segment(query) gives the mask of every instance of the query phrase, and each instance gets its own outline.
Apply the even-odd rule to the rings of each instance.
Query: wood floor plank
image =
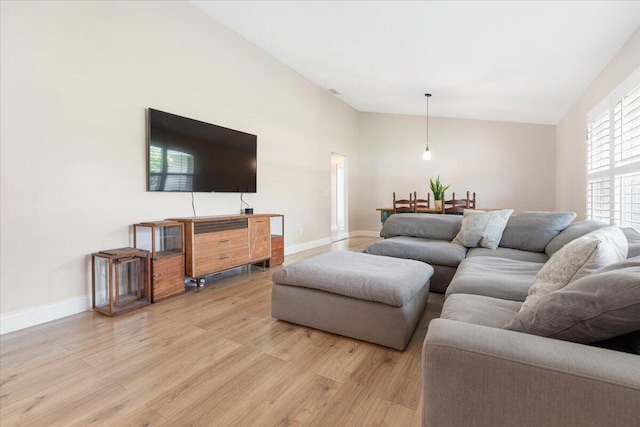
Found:
[[[410,409],[383,399],[377,398],[372,405],[370,410],[362,420],[358,422],[358,425],[394,426],[399,425],[404,426],[408,426],[412,423],[415,413],[416,412]]]
[[[308,348],[312,346],[316,335],[322,332],[319,331],[315,331],[311,329],[302,327],[296,327],[292,323],[287,331],[289,335],[278,344],[269,349],[269,350],[265,353],[281,359],[285,361],[290,361],[295,357]]]
[[[208,341],[203,335],[203,331],[196,328],[188,328],[182,340],[172,347],[159,346],[146,348],[144,354],[120,355],[106,362],[106,366],[99,367],[109,371],[109,377],[119,384],[126,387],[139,381],[143,385],[147,377],[156,378],[158,372],[163,372],[163,381],[177,369],[184,373],[189,372],[191,368],[198,365],[198,359],[220,353],[224,354],[238,347],[232,343],[228,346],[226,340],[217,339]],[[185,367],[185,363],[192,363]]]
[[[195,403],[210,402],[209,394],[216,391],[224,392],[235,388],[234,381],[239,374],[253,365],[262,354],[254,352],[250,347],[242,346],[230,353],[224,358],[213,361],[204,369],[192,371],[159,395],[145,402],[150,407],[156,410],[167,419],[171,419]],[[278,359],[273,358],[280,363],[285,363]],[[199,409],[195,408],[196,414]]]
[[[177,384],[187,383],[209,371],[212,367],[235,354],[242,348],[239,344],[223,339],[214,339],[202,343],[189,349],[187,355],[178,355],[167,360],[160,365],[154,364],[160,361],[150,361],[152,367],[137,373],[126,370],[122,370],[112,377],[114,381],[126,388],[137,391],[142,396],[144,401],[151,401],[160,397],[167,392],[175,388]],[[162,376],[157,375],[158,370],[163,372]]]
[[[269,425],[276,421],[280,421],[284,412],[292,412],[297,404],[301,404],[309,394],[329,394],[337,388],[335,384],[331,384],[330,380],[321,380],[322,384],[319,389],[310,389],[306,388],[313,377],[308,376],[320,360],[327,357],[331,349],[315,346],[308,346],[287,363],[283,364],[277,375],[272,377],[264,385],[268,388],[261,390],[251,390],[251,393],[256,393],[255,398],[241,399],[233,403],[217,420],[218,425]],[[318,386],[316,381],[313,386]],[[310,406],[307,410],[312,411]]]
[[[8,379],[0,385],[0,406],[9,405],[48,388],[64,380],[67,376],[80,374],[92,371],[92,367],[88,364],[78,359],[73,359],[65,358],[44,364],[35,368],[9,375]]]
[[[339,384],[325,377],[318,375],[314,375],[310,377],[306,377],[304,381],[300,381],[295,384],[299,387],[291,387],[287,392],[282,394],[280,401],[272,401],[270,410],[264,410],[261,406],[255,413],[255,415],[261,415],[255,419],[255,423],[253,423],[254,419],[247,417],[241,420],[244,424],[245,420],[249,425],[278,426],[276,425],[293,426],[304,426],[308,425],[323,411],[327,410],[328,403],[339,387]]]
[[[19,426],[66,426],[78,423],[90,416],[94,416],[110,406],[109,404],[114,397],[121,398],[123,394],[123,388],[110,381],[88,381],[91,387],[71,394],[65,393],[64,400],[56,396],[49,390],[35,395],[18,403],[2,409],[3,424]]]
[[[428,305],[407,348],[404,352],[274,319],[270,316],[271,276],[282,267],[265,270],[254,266],[229,271],[209,277],[200,293],[190,288],[186,293],[114,318],[91,312],[79,314],[0,337],[0,426],[78,426],[83,425],[154,426],[269,426],[273,425],[302,426],[421,426],[421,350],[429,321],[441,313],[443,295],[431,294]],[[333,250],[361,250],[377,238],[352,238],[286,257],[285,265],[307,257]]]
[[[2,335],[0,335],[0,355],[3,361],[11,359],[12,355],[18,355],[18,357],[23,357],[31,353],[35,349],[43,345],[44,343],[53,341],[45,334],[32,328],[26,329]]]
[[[262,355],[248,365],[231,367],[227,373],[231,373],[231,377],[217,387],[202,387],[203,394],[199,396],[208,403],[204,408],[199,401],[192,401],[180,410],[167,417],[172,422],[196,426],[212,426],[221,425],[220,420],[239,401],[246,399],[252,400],[259,396],[264,399],[266,390],[270,387],[272,381],[276,381],[286,362],[268,355]],[[166,416],[165,408],[153,406],[160,413]]]
[[[420,402],[415,412],[414,411],[414,416],[412,421],[410,425],[410,427],[421,427],[422,425],[422,417],[423,413],[422,409],[423,405],[423,399],[421,396],[420,401]]]
[[[313,421],[311,425],[323,426],[328,425],[356,425],[355,420],[365,415],[374,398],[379,397],[384,393],[385,386],[391,379],[392,370],[401,352],[395,350],[381,347],[373,349],[371,357],[366,358],[358,365],[356,369],[342,385],[330,401],[331,411],[326,411]]]
[[[153,427],[170,426],[166,419],[161,416],[155,411],[145,406],[138,406],[131,410],[125,411],[115,416],[102,417],[95,417],[89,420],[83,419],[71,425],[73,427],[81,427],[93,425],[101,426],[105,425],[123,427]]]
[[[344,383],[355,370],[366,358],[370,357],[376,350],[377,345],[362,342],[357,340],[341,339],[335,343],[335,347],[331,358],[325,359],[315,372],[318,374],[324,376],[340,383]]]

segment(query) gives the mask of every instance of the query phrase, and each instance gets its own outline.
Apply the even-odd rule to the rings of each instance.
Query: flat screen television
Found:
[[[147,187],[148,191],[193,192],[226,192],[255,193],[257,173],[257,136],[150,108],[148,108],[148,164]]]

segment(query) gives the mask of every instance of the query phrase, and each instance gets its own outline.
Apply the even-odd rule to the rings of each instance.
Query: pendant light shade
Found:
[[[426,143],[426,147],[424,152],[423,153],[423,160],[427,161],[432,159],[432,155],[429,149],[429,99],[432,95],[429,93],[424,94],[427,98],[427,122]]]

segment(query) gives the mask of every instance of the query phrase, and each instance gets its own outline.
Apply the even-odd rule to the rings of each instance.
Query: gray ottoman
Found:
[[[401,350],[405,349],[427,302],[429,291],[429,282],[434,270],[431,266],[422,262],[346,251],[338,251],[324,254],[300,261],[285,267],[273,275],[271,315],[275,318],[358,339],[371,342]]]

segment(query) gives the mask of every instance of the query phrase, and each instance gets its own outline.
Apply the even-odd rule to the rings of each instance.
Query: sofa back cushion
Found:
[[[571,283],[562,289],[543,296],[535,310],[521,310],[513,321],[504,327],[508,329],[553,338],[583,343],[592,343],[640,330],[640,257],[635,257],[609,266],[599,270],[595,273],[583,277]],[[638,345],[638,334],[633,334],[625,339],[633,342],[634,347]]]
[[[567,227],[576,216],[574,212],[525,211],[510,218],[504,231],[499,246],[502,247],[537,252],[544,252],[546,247],[552,239]]]
[[[460,230],[462,222],[462,217],[455,215],[427,214],[395,214],[390,216],[384,225],[380,233],[381,237],[386,238],[398,236],[418,237],[426,239],[451,241],[457,234]]]
[[[572,282],[609,265],[622,261],[626,258],[628,247],[627,240],[620,228],[616,226],[609,226],[594,231],[571,242],[566,245],[552,256],[537,274],[527,297],[522,306],[521,311],[535,311],[543,297],[548,294],[563,288]]]
[[[622,230],[626,237],[629,245],[629,249],[627,257],[630,258],[637,256],[640,256],[640,232],[633,228],[629,227],[623,227]]]
[[[587,220],[585,221],[581,221],[571,224],[562,231],[549,242],[545,249],[546,254],[550,257],[568,243],[591,232],[603,227],[607,226],[607,224],[603,222],[592,220]]]

